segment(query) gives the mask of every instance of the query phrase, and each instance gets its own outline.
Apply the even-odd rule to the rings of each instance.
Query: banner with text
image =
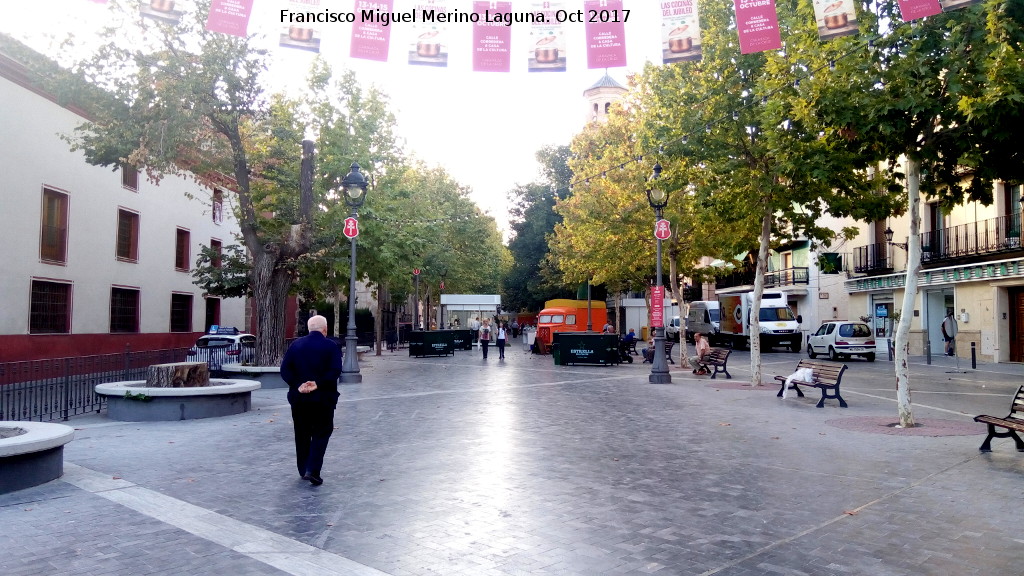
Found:
[[[408,57],[409,64],[414,65],[441,67],[447,67],[448,55],[447,30],[443,19],[435,18],[431,15],[446,13],[446,8],[443,2],[439,0],[421,0],[414,7],[415,12],[421,16],[422,20],[413,26],[413,34]]]
[[[391,26],[376,18],[362,18],[363,11],[391,13],[393,8],[393,0],[355,0],[355,13],[358,17],[352,27],[350,47],[350,57],[355,58],[384,62],[388,61],[391,31]]]
[[[529,37],[529,48],[527,68],[529,72],[541,72],[548,71],[565,72],[567,63],[564,30],[563,24],[558,22],[557,14],[564,9],[564,2],[536,1],[531,3],[531,13],[543,13],[545,22],[531,22]]]
[[[943,12],[948,12],[970,6],[981,2],[981,0],[939,0],[940,6]]]
[[[702,58],[700,28],[697,0],[664,0],[660,3],[662,15],[662,34],[661,41],[664,64],[683,61],[698,61]]]
[[[585,33],[587,44],[587,60],[589,69],[627,66],[624,23],[629,12],[622,9],[622,0],[584,0]]]
[[[738,35],[742,55],[781,48],[781,35],[774,0],[734,0]]]
[[[511,26],[506,26],[505,21],[511,14],[511,2],[474,1],[473,10],[479,17],[478,21],[473,24],[473,71],[490,72],[509,72],[511,60]]]
[[[286,0],[284,7],[281,11],[281,30],[278,43],[282,47],[299,49],[319,53],[321,34],[320,24],[314,21],[309,21],[304,17],[307,12],[320,12],[321,0]]]
[[[902,19],[907,22],[921,18],[939,14],[942,10],[938,0],[896,0],[899,6]]]
[[[210,7],[206,25],[206,29],[210,31],[243,37],[247,36],[247,28],[252,9],[252,0],[212,0]]]
[[[813,0],[813,4],[819,37],[823,41],[855,34],[858,32],[854,0]]]
[[[651,328],[664,327],[664,286],[653,286],[651,289]]]

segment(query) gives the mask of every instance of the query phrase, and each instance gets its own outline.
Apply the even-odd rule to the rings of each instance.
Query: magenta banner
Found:
[[[388,60],[390,43],[391,27],[378,19],[368,19],[364,20],[361,16],[364,10],[369,11],[377,10],[389,13],[393,10],[393,0],[355,0],[355,7],[356,20],[353,24],[350,47],[350,57],[384,62]]]
[[[247,28],[252,6],[252,0],[212,0],[205,29],[210,31],[244,37],[247,35]]]
[[[473,25],[473,70],[484,72],[509,72],[511,59],[511,25],[506,25],[506,21],[511,22],[511,2],[474,1],[473,6],[473,11],[479,18]]]
[[[897,0],[899,6],[902,19],[907,22],[921,18],[934,15],[941,13],[942,9],[938,0]]]
[[[627,66],[624,23],[628,20],[630,10],[624,10],[622,0],[585,0],[584,5],[585,32],[587,43],[587,55],[588,69],[599,68]]]
[[[528,62],[527,67],[530,72],[539,72],[548,71],[565,72],[567,63],[564,28],[558,21],[559,14],[564,12],[564,3],[557,1],[534,1],[531,5],[531,12],[544,14],[544,21],[538,21],[531,23],[528,51]]]
[[[774,0],[734,0],[738,33],[740,44],[741,53],[748,54],[781,48],[781,37]]]

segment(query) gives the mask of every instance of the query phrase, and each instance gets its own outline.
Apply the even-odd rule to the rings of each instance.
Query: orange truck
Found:
[[[588,323],[588,304],[587,300],[554,299],[545,302],[545,307],[537,316],[537,330],[535,342],[537,353],[546,354],[550,352],[554,332],[586,332]],[[607,312],[605,302],[590,301],[590,324],[595,332],[600,332],[607,321]]]

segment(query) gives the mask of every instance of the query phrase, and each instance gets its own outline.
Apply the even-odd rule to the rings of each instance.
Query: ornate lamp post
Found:
[[[657,182],[662,170],[660,163],[656,163],[653,168],[653,173],[649,179],[650,186],[647,190],[647,195],[650,206],[654,209],[656,218],[655,226],[656,246],[656,273],[655,289],[656,296],[662,300],[656,303],[652,297],[652,304],[663,310],[662,259],[662,238],[666,236],[662,232],[662,210],[668,203],[668,192],[658,187]],[[671,382],[665,351],[664,311],[660,325],[654,327],[654,355],[649,382],[663,384]],[[664,232],[669,231],[665,225]]]
[[[894,231],[887,226],[886,230],[883,233],[887,243],[894,246],[901,248],[906,251],[908,248],[908,243],[901,243],[893,242]]]
[[[355,315],[356,295],[356,237],[358,233],[358,210],[364,202],[368,184],[366,178],[361,174],[359,165],[353,162],[348,173],[340,183],[346,204],[352,208],[351,216],[345,220],[345,235],[350,238],[350,283],[348,297],[348,320],[341,379],[341,383],[358,383],[362,381],[358,363]]]

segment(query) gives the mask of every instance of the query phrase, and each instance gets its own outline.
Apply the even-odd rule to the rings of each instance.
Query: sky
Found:
[[[508,192],[518,184],[527,184],[539,178],[535,152],[547,145],[567,145],[586,123],[586,105],[582,92],[605,75],[605,69],[587,69],[583,23],[565,23],[567,72],[527,73],[526,68],[529,24],[516,23],[511,26],[511,72],[472,72],[471,56],[472,23],[449,23],[449,59],[447,68],[408,65],[407,54],[415,29],[409,24],[392,24],[388,63],[349,58],[350,24],[322,24],[320,53],[335,69],[352,68],[363,87],[374,84],[389,96],[397,119],[397,132],[406,142],[406,152],[430,164],[444,167],[457,181],[471,188],[471,197],[508,235]],[[70,32],[86,43],[108,20],[108,7],[91,0],[33,0],[29,2],[5,2],[0,30],[49,55],[56,55],[58,43]],[[624,8],[631,10],[625,25],[628,66],[608,69],[609,76],[626,86],[628,74],[641,71],[648,60],[661,63],[659,2],[648,0],[624,0]],[[286,0],[255,0],[248,32],[261,34],[273,48],[272,78],[290,90],[301,86],[315,54],[309,51],[275,47],[280,28],[279,9],[287,4]],[[352,11],[354,0],[319,0],[322,9]],[[471,0],[447,0],[447,10],[471,11]],[[533,4],[526,0],[512,0],[512,11],[528,11]],[[414,9],[414,0],[394,0],[395,11]],[[568,11],[583,9],[583,0],[563,0]]]

